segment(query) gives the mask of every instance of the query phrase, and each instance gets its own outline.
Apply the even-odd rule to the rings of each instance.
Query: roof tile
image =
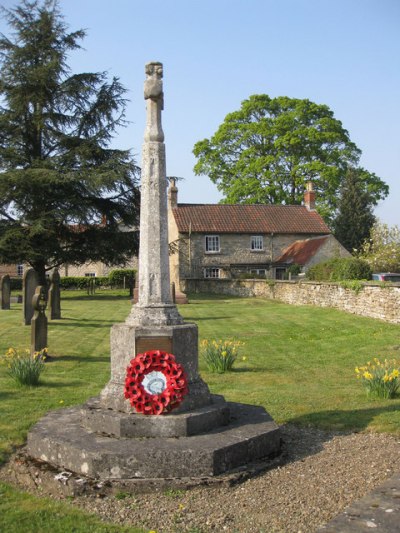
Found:
[[[324,236],[324,237],[301,240],[296,241],[283,250],[282,255],[273,262],[280,263],[295,263],[301,265],[305,265],[316,253],[320,247],[324,244],[326,240],[329,236]]]
[[[220,204],[179,204],[173,211],[179,233],[197,232],[202,233],[275,233],[287,234],[292,233],[330,234],[330,231],[320,215],[315,211],[309,211],[305,206],[259,205],[252,205],[240,204],[236,205]]]

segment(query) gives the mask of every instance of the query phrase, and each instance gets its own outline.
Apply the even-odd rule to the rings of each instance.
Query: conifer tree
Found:
[[[109,79],[105,72],[72,74],[67,64],[68,53],[81,47],[79,43],[86,33],[82,30],[69,32],[56,0],[33,1],[23,0],[14,9],[2,10],[12,32],[10,36],[0,36],[0,263],[28,263],[38,271],[40,282],[44,283],[46,271],[62,264],[81,264],[89,260],[102,261],[108,264],[123,263],[137,251],[138,243],[137,233],[126,229],[137,225],[139,194],[137,184],[138,170],[128,151],[109,148],[117,127],[124,125],[125,91],[118,78]]]
[[[339,241],[348,251],[353,252],[360,249],[365,240],[369,238],[371,229],[375,222],[375,217],[373,214],[373,201],[370,194],[363,188],[361,175],[364,170],[352,168],[347,171],[341,190],[338,205],[337,215],[333,223],[334,232],[335,236]]]

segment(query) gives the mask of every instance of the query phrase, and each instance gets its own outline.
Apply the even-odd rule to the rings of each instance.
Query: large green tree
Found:
[[[45,271],[63,263],[81,264],[89,260],[101,260],[108,264],[123,263],[137,251],[138,239],[135,231],[125,231],[137,224],[139,195],[137,185],[138,170],[128,151],[110,148],[110,142],[118,126],[124,125],[125,90],[117,78],[109,80],[105,72],[72,74],[67,64],[69,51],[80,48],[79,42],[85,35],[84,31],[69,32],[55,0],[33,1],[23,0],[16,8],[2,11],[12,32],[10,36],[0,35],[0,99],[0,263],[26,262],[38,271],[41,283],[45,280]]]
[[[370,237],[370,231],[376,220],[373,211],[373,201],[370,194],[363,186],[363,169],[349,169],[342,184],[338,204],[338,210],[335,218],[333,221],[333,228],[335,236],[349,252],[359,251],[364,241]]]
[[[348,133],[326,105],[319,105],[307,100],[293,99],[286,97],[271,98],[267,95],[253,95],[242,103],[240,110],[228,114],[214,135],[195,144],[193,152],[198,159],[194,169],[195,173],[209,176],[224,195],[223,203],[266,203],[301,204],[306,182],[312,179],[317,195],[317,209],[329,221],[334,214],[337,204],[337,196],[348,166],[357,166],[361,152],[351,140]],[[362,186],[370,195],[374,203],[388,195],[388,186],[375,174],[364,171],[362,175]]]

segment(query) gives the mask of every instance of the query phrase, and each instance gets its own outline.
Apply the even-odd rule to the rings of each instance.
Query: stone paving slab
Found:
[[[400,473],[398,473],[363,498],[355,502],[350,506],[346,510],[324,526],[318,529],[317,533],[361,533],[375,531],[378,533],[400,533]]]

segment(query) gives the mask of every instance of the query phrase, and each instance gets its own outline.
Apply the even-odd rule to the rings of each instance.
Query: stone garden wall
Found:
[[[400,323],[400,286],[388,286],[365,284],[357,291],[351,288],[344,287],[337,283],[325,283],[298,281],[269,281],[261,280],[193,279],[185,280],[183,288],[186,293],[195,292],[234,295],[248,297],[261,297],[273,299],[295,305],[313,305],[321,307],[330,307],[335,308],[359,315],[375,318],[394,323]]]

